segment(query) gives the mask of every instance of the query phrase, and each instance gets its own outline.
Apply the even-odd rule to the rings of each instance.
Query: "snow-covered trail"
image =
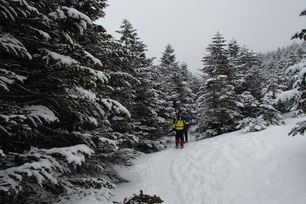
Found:
[[[135,165],[128,169],[121,169],[119,173],[132,182],[117,185],[116,195],[114,200],[121,201],[125,198],[142,190],[147,194],[160,196],[167,204],[284,204],[306,204],[306,137],[301,136],[291,137],[287,135],[297,120],[289,119],[286,126],[274,126],[260,132],[244,134],[240,131],[197,142],[188,143],[183,150],[173,148],[160,152],[142,156],[135,161]]]

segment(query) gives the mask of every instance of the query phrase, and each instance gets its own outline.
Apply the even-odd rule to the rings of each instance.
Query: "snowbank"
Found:
[[[165,151],[143,156],[136,160],[134,167],[127,169],[121,169],[120,173],[132,182],[121,184],[117,186],[116,195],[114,200],[121,201],[142,189],[147,194],[160,196],[167,204],[246,204],[286,204],[290,203],[301,204],[306,203],[306,196],[305,192],[306,186],[306,137],[301,136],[291,137],[287,134],[301,118],[299,119],[286,119],[286,125],[280,126],[270,126],[265,130],[260,132],[244,134],[242,131],[226,134],[213,138],[187,144],[183,150],[171,148]]]

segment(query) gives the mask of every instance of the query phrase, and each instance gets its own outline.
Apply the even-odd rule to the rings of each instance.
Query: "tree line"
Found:
[[[305,94],[304,83],[303,61],[305,58],[305,42],[301,44],[294,44],[276,51],[263,54],[256,54],[244,46],[240,46],[236,40],[232,40],[227,44],[221,33],[217,32],[207,50],[208,54],[203,57],[203,62],[204,66],[202,70],[204,79],[199,91],[197,102],[200,108],[199,113],[200,120],[198,130],[200,137],[209,137],[236,130],[242,129],[247,132],[252,131],[259,131],[264,129],[270,125],[277,125],[283,123],[283,113],[294,111],[297,116],[301,113],[305,113],[304,94]],[[302,63],[293,71],[287,71],[299,63]],[[293,95],[292,89],[295,90]]]

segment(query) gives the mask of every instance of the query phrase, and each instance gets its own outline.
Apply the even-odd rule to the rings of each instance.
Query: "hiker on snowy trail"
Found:
[[[173,130],[177,131],[176,132],[176,147],[179,147],[179,143],[182,149],[184,146],[184,130],[186,125],[188,125],[188,122],[184,120],[183,113],[182,111],[178,111],[178,115],[177,116],[173,121]]]

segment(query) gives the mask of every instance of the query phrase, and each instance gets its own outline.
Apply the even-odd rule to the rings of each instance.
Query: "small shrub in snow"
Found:
[[[279,125],[283,123],[283,117],[279,111],[275,109],[272,105],[266,104],[262,104],[258,107],[260,107],[259,115],[266,121],[268,125]]]
[[[167,145],[166,146],[167,141],[164,139],[157,140],[157,141],[145,139],[146,138],[142,138],[139,142],[136,148],[138,150],[142,152],[148,153],[152,152],[156,152],[161,150],[166,149]]]
[[[140,190],[140,194],[138,195],[134,194],[133,197],[129,198],[125,198],[123,202],[114,202],[114,204],[157,204],[164,203],[164,201],[159,197],[155,195],[153,196],[145,194],[144,195],[142,190]]]
[[[252,118],[249,117],[242,120],[237,127],[237,129],[243,129],[244,132],[253,132],[260,131],[266,129],[268,125],[267,121],[266,121],[262,118],[264,117]]]

